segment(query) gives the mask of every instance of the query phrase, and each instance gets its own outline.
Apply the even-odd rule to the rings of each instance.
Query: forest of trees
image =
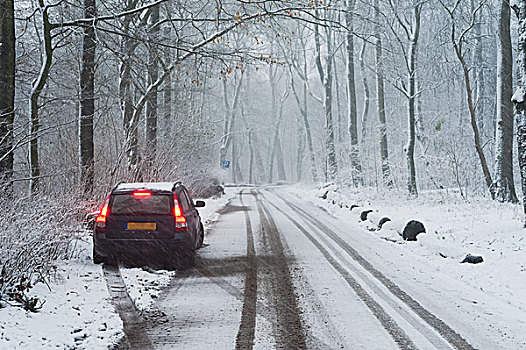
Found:
[[[0,0],[0,172],[3,197],[22,192],[35,195],[66,191],[82,192],[86,198],[101,197],[117,180],[140,181],[181,179],[197,188],[215,180],[238,183],[309,182],[336,182],[346,186],[398,189],[413,197],[426,190],[456,190],[463,198],[480,194],[504,202],[518,202],[515,186],[522,179],[523,197],[526,187],[526,107],[523,102],[526,80],[526,1],[488,0],[348,0],[344,1],[254,0],[217,1],[143,0]]]

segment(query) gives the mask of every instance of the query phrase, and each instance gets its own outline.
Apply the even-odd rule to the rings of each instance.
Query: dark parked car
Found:
[[[114,187],[108,196],[95,221],[93,240],[93,262],[98,263],[123,258],[144,262],[151,265],[156,265],[160,263],[172,266],[178,266],[182,263],[188,266],[194,266],[196,250],[202,246],[204,237],[204,232],[200,217],[196,207],[204,207],[205,203],[201,201],[193,202],[187,190],[179,181],[175,183],[120,183]]]

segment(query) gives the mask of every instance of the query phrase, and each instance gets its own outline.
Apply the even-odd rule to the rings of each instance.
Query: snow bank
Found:
[[[441,262],[440,270],[446,270],[448,275],[477,290],[481,290],[504,303],[520,310],[526,310],[526,300],[522,297],[526,286],[526,253],[524,247],[526,240],[526,235],[522,225],[522,209],[520,205],[501,203],[483,198],[463,199],[454,192],[446,190],[423,192],[416,199],[408,198],[405,194],[383,190],[380,192],[373,189],[344,189],[333,185],[327,188],[319,189],[311,187],[294,187],[289,190],[295,194],[327,210],[339,218],[355,223],[370,231],[379,238],[401,246],[403,254],[413,254],[415,262],[422,258],[430,260],[434,264]],[[414,218],[424,223],[427,233],[419,234],[417,242],[405,242],[400,235],[406,222]],[[375,211],[368,216],[374,221],[359,222],[359,210],[349,211],[351,204],[356,204],[363,208],[374,208]],[[467,254],[478,255],[484,257],[484,262],[478,265],[460,264]],[[381,230],[376,230],[375,221],[381,216],[387,216],[393,220],[384,224]],[[327,201],[320,198],[327,191]]]
[[[83,251],[78,258],[67,261],[57,262],[56,268],[49,283],[49,287],[43,283],[38,284],[30,290],[29,295],[35,295],[46,302],[38,313],[26,312],[21,308],[4,303],[0,311],[0,349],[102,349],[118,341],[122,336],[122,322],[115,312],[108,295],[105,281],[102,275],[100,266],[92,264],[89,253],[90,245],[87,241],[80,241],[79,245]]]

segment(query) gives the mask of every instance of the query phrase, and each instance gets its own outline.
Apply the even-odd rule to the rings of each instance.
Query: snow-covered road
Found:
[[[200,250],[197,266],[175,276],[153,304],[142,313],[142,325],[136,325],[136,318],[130,318],[133,327],[144,329],[148,340],[129,337],[131,348],[139,348],[172,349],[176,347],[182,349],[397,349],[520,349],[524,344],[520,320],[524,316],[522,310],[512,316],[510,321],[519,320],[515,327],[492,315],[493,308],[504,309],[508,306],[485,300],[486,309],[464,303],[459,300],[481,300],[481,294],[448,274],[437,274],[434,262],[403,255],[398,244],[379,239],[359,226],[342,220],[278,187],[242,189],[223,211],[220,218],[209,231],[206,240],[207,246]]]

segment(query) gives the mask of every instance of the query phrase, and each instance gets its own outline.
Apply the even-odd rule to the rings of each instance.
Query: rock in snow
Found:
[[[427,232],[425,230],[425,229],[424,225],[420,222],[415,220],[410,220],[407,224],[404,229],[402,235],[403,239],[409,241],[414,241],[418,240],[416,238],[418,234]]]
[[[391,219],[387,217],[382,217],[378,223],[378,230],[380,230],[382,228],[385,223],[391,221]]]
[[[465,263],[478,264],[483,262],[484,261],[482,256],[474,256],[476,255],[467,254],[467,255],[461,263]]]
[[[368,210],[362,211],[360,215],[360,216],[361,221],[363,221],[367,220],[367,216],[370,215],[368,214],[374,211],[370,209]]]

